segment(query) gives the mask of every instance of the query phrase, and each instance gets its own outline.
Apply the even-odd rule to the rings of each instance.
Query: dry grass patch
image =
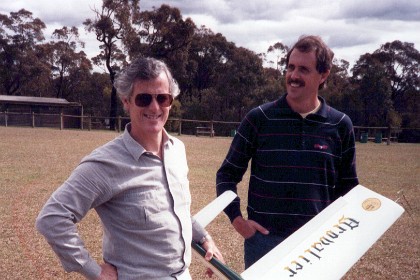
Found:
[[[48,197],[68,176],[82,158],[95,148],[115,138],[119,134],[105,131],[88,131],[0,127],[0,247],[0,273],[3,279],[83,279],[79,275],[65,273],[49,246],[35,230],[34,225],[35,218]],[[419,254],[420,242],[418,236],[420,228],[418,200],[420,199],[419,186],[419,169],[420,145],[410,144],[395,144],[391,145],[367,143],[357,145],[358,171],[361,183],[366,186],[392,199],[397,199],[399,190],[403,188],[406,200],[400,200],[411,215],[406,212],[392,227],[346,275],[344,279],[420,279]],[[193,199],[192,212],[195,213],[215,197],[215,174],[226,154],[232,138],[181,136],[180,138],[186,145],[190,171],[190,186]],[[243,271],[242,239],[231,227],[226,216],[222,214],[208,227],[230,266],[239,273]],[[94,258],[101,261],[101,228],[96,214],[92,211],[79,225],[81,235]],[[203,279],[205,268],[193,259],[192,272],[194,279]],[[247,175],[240,185],[240,196],[246,202],[246,186],[249,180]]]

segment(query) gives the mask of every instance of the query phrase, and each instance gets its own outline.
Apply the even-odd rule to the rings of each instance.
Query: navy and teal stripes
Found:
[[[277,100],[260,106],[250,111],[243,120],[232,142],[231,147],[222,165],[217,173],[217,191],[218,195],[227,190],[236,191],[236,184],[241,181],[251,159],[251,174],[248,195],[248,218],[257,221],[272,232],[288,236],[325,208],[338,197],[346,193],[353,187],[358,184],[355,162],[355,140],[352,122],[348,116],[327,105],[321,97],[321,108],[317,113],[308,115],[305,119],[291,110],[286,101],[285,95]],[[224,210],[231,220],[240,215],[239,198]]]

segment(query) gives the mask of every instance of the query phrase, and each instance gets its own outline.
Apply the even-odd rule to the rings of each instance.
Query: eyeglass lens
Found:
[[[173,98],[171,94],[158,94],[140,93],[142,94],[138,94],[135,98],[135,104],[140,107],[146,107],[150,105],[152,101],[153,97],[155,97],[158,103],[161,107],[168,107],[172,104],[173,100]]]

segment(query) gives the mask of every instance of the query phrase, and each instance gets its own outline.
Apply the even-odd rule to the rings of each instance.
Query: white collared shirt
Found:
[[[75,223],[79,222],[90,209],[94,208],[100,217],[103,228],[103,257],[105,261],[117,267],[119,279],[173,279],[188,269],[191,261],[191,239],[200,240],[207,232],[191,219],[190,212],[191,198],[189,189],[188,170],[184,144],[164,131],[163,161],[156,156],[149,153],[130,136],[128,124],[124,133],[112,141],[97,149],[84,158],[65,183],[55,191],[42,210],[37,220],[37,227],[52,246],[67,271],[77,271],[89,279],[94,279],[99,276],[100,267],[90,256],[78,234]]]

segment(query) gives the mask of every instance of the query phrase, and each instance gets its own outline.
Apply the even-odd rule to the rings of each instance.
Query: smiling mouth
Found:
[[[294,88],[304,87],[305,85],[305,83],[303,81],[299,80],[289,80],[288,85]]]
[[[158,115],[154,114],[153,115],[149,114],[143,114],[143,115],[146,119],[155,120],[159,119],[161,116],[161,114]]]

